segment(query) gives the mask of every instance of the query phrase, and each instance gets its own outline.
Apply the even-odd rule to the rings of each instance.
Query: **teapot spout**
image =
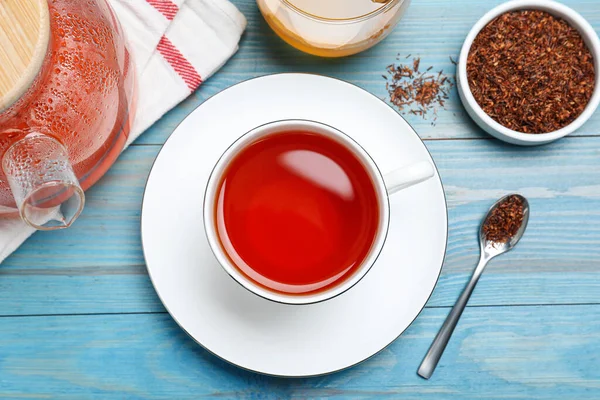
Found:
[[[70,162],[66,148],[58,141],[50,136],[38,133],[31,133],[12,145],[3,156],[2,165],[21,217],[29,225],[40,230],[52,230],[70,227],[82,211],[85,201],[85,196]]]

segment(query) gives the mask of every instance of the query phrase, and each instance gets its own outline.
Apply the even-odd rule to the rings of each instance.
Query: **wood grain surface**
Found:
[[[532,399],[595,399],[600,389],[600,371],[597,367],[600,350],[600,309],[595,306],[569,306],[473,307],[466,310],[432,380],[426,381],[418,377],[415,372],[435,333],[445,317],[447,309],[427,309],[397,341],[377,355],[360,365],[332,375],[303,379],[291,379],[268,377],[245,371],[221,361],[197,345],[165,314],[107,315],[87,315],[4,318],[1,325],[0,397],[87,399],[195,399],[203,397],[257,399],[311,398],[360,399]]]
[[[302,54],[280,41],[266,26],[252,0],[234,0],[250,22],[237,54],[201,88],[142,135],[97,185],[88,192],[86,209],[74,226],[66,231],[37,233],[0,266],[0,398],[85,398],[180,399],[206,397],[261,399],[280,398],[340,398],[489,399],[493,398],[600,399],[600,140],[600,115],[599,111],[576,134],[544,147],[526,148],[507,145],[488,137],[467,118],[454,89],[445,110],[439,110],[436,122],[411,115],[405,117],[424,140],[439,169],[448,201],[450,228],[447,255],[440,280],[424,312],[396,342],[371,360],[344,372],[320,378],[289,380],[260,376],[226,364],[199,347],[180,330],[164,310],[151,285],[145,267],[139,235],[140,209],[145,181],[160,147],[185,116],[210,96],[245,79],[276,72],[308,72],[332,76],[352,82],[385,100],[385,67],[408,54],[421,57],[421,64],[452,75],[455,68],[449,57],[457,58],[464,37],[478,18],[500,1],[456,0],[414,0],[404,19],[388,39],[365,53],[341,60],[326,60]],[[482,278],[432,381],[420,380],[414,373],[449,309],[459,295],[478,258],[477,230],[481,217],[497,197],[514,190],[528,196],[532,210],[528,231],[516,250],[491,262]],[[600,5],[597,0],[563,1],[582,14],[596,30],[600,31]],[[199,130],[198,135],[219,134]]]

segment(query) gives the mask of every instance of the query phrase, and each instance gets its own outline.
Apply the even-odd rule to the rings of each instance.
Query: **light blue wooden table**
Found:
[[[434,126],[416,116],[407,117],[429,148],[440,170],[449,206],[450,231],[447,255],[441,278],[426,308],[412,326],[387,349],[361,365],[334,375],[309,379],[277,379],[246,372],[222,362],[195,344],[168,316],[152,288],[144,265],[139,234],[140,207],[144,184],[154,158],[177,124],[202,101],[227,87],[248,78],[275,72],[313,72],[348,80],[383,98],[387,95],[382,74],[398,53],[420,55],[423,64],[454,72],[449,56],[457,57],[462,41],[474,22],[499,1],[463,0],[415,0],[394,33],[376,48],[348,59],[326,60],[304,55],[284,44],[267,28],[252,0],[236,0],[238,6],[250,23],[235,57],[191,97],[156,124],[125,152],[105,178],[89,191],[86,210],[73,227],[62,232],[38,233],[0,266],[0,398],[194,399],[201,397],[264,399],[271,398],[315,398],[490,399],[495,398],[600,399],[600,111],[574,135],[544,147],[524,148],[506,145],[485,135],[467,118],[455,92]],[[433,338],[478,260],[477,227],[485,210],[500,194],[518,190],[530,199],[532,215],[526,236],[514,251],[492,262],[481,280],[433,378],[426,382],[414,373]],[[600,31],[600,3],[596,0],[564,1],[582,14]]]

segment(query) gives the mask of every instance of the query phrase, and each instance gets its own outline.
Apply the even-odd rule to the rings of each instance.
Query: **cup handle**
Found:
[[[434,175],[434,169],[432,164],[428,161],[422,161],[407,166],[396,169],[384,175],[384,182],[389,196],[401,190],[424,181],[430,178]]]

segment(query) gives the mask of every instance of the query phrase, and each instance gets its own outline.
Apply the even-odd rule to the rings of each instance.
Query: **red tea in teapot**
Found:
[[[369,173],[354,153],[343,145],[324,135],[301,131],[288,131],[269,135],[243,148],[227,166],[218,189],[215,210],[216,230],[223,248],[234,265],[250,279],[271,290],[292,294],[304,294],[322,291],[334,286],[352,275],[367,256],[376,237],[379,221],[378,195]]]
[[[42,62],[34,79],[18,98],[5,108],[0,100],[0,156],[4,156],[12,145],[34,133],[38,140],[19,147],[11,153],[9,157],[32,161],[23,168],[32,168],[28,175],[44,174],[45,170],[34,170],[36,161],[47,168],[64,163],[73,169],[84,190],[97,181],[114,161],[123,148],[130,129],[134,82],[132,62],[120,27],[108,3],[104,0],[73,1],[69,0],[48,0],[47,17],[43,15],[47,10],[34,8],[39,1],[27,0],[8,0],[1,7],[10,8],[12,3],[41,13],[33,36],[47,41],[47,47],[43,47]],[[4,157],[4,170],[0,172],[0,214],[12,211],[17,207],[8,183],[11,173],[7,166],[20,160],[8,160]],[[45,160],[50,153],[46,148],[35,148],[37,142],[42,147],[44,137],[55,139],[66,148],[69,160]],[[15,41],[19,41],[18,32],[12,32]],[[31,54],[31,69],[37,55]],[[49,31],[49,38],[42,39],[45,30]],[[18,177],[12,181],[19,183],[23,178]],[[33,181],[24,186],[36,186]]]

